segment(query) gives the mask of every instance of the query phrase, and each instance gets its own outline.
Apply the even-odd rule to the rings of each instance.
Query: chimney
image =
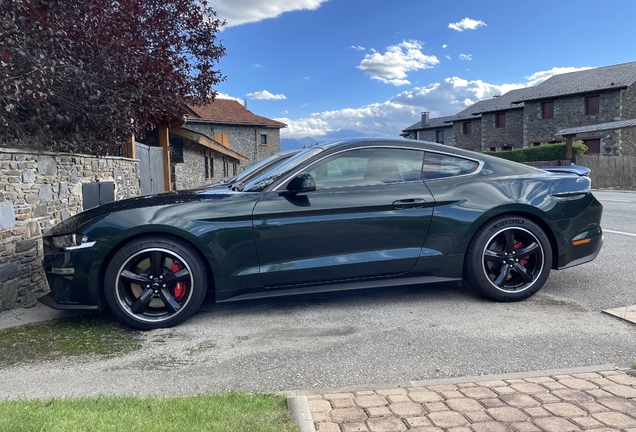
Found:
[[[422,127],[428,126],[429,122],[429,112],[422,112],[421,115],[421,123]]]
[[[247,109],[248,103],[247,99],[243,99],[243,105],[245,109]]]

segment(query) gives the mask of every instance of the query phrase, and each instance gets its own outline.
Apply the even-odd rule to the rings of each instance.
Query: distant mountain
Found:
[[[311,137],[306,137],[301,139],[285,138],[281,138],[281,151],[303,148],[303,146],[309,147],[318,143],[322,144],[328,142],[345,139],[369,137],[369,134],[364,134],[358,131],[346,129],[342,129],[337,131],[332,131],[320,137],[320,139],[316,139]]]

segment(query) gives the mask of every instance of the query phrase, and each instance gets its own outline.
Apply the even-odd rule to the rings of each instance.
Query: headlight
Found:
[[[90,239],[86,235],[81,234],[72,233],[74,234],[69,234],[58,236],[53,237],[52,241],[55,246],[67,250],[73,250],[87,248],[92,247],[96,242]]]

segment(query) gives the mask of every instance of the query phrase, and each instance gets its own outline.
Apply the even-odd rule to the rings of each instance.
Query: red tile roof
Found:
[[[245,108],[242,104],[235,100],[227,99],[220,99],[216,98],[212,103],[202,106],[189,106],[188,108],[193,111],[196,116],[188,114],[187,118],[191,120],[202,120],[216,123],[254,125],[278,128],[283,128],[287,126],[285,123],[280,122],[264,117],[256,115]]]

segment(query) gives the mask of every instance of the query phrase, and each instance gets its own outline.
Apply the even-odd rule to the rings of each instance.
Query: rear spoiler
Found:
[[[582,166],[574,165],[569,166],[556,166],[540,167],[540,169],[547,171],[551,173],[575,174],[581,176],[589,176],[590,172],[589,168]]]

